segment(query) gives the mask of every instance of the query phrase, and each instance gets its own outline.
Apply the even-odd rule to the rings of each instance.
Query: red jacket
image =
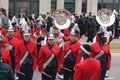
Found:
[[[10,56],[9,51],[4,48],[0,48],[2,49],[2,58],[3,62],[4,62],[10,66],[11,67],[12,66]]]
[[[18,38],[20,40],[24,39],[22,37],[21,31],[20,30],[16,30],[15,34],[14,32],[14,37]]]
[[[87,58],[89,59],[86,59],[82,62],[78,63],[75,68],[74,79],[75,80],[100,80],[100,76],[101,70],[100,62],[99,61],[92,58]]]
[[[70,34],[70,29],[68,28],[64,30],[64,41],[68,41],[70,39],[68,38]]]
[[[91,56],[94,57],[101,51],[101,48],[104,50],[108,58],[107,67],[107,69],[110,69],[111,59],[110,48],[108,44],[104,44],[100,49],[99,42],[95,42],[97,43],[93,43],[91,46],[92,50],[91,52]]]
[[[76,58],[76,62],[75,66],[81,59],[81,58],[78,53],[79,49],[80,49],[81,43],[80,42],[76,42],[72,44],[70,43],[72,42],[68,41],[66,42],[65,42],[63,51],[62,55],[63,53],[62,58],[62,62],[64,62],[64,57],[69,49],[70,49],[70,44],[71,46],[72,52],[74,56]]]
[[[37,69],[36,68],[37,62],[37,57],[36,53],[37,55],[36,43],[32,41],[29,42],[26,46],[25,48],[24,41],[22,40],[19,42],[18,43],[16,46],[15,51],[15,58],[16,70],[20,70],[20,61],[23,57],[26,51],[26,47],[27,47],[33,60],[33,70]]]
[[[44,69],[43,70],[43,65],[49,58],[51,54],[51,52],[49,48],[48,44],[44,45],[40,48],[39,57],[38,63],[39,69],[39,71],[43,71]],[[59,72],[61,67],[60,68],[61,62],[61,55],[60,51],[61,53],[60,48],[58,45],[54,44],[53,48],[51,49],[55,55],[57,60],[58,65],[57,70],[57,72]]]
[[[6,29],[2,28],[0,28],[1,35],[2,34],[5,38],[6,34]]]
[[[9,41],[7,36],[2,39],[2,40],[4,44],[8,44],[13,46],[14,47],[15,47],[17,43],[19,40],[20,39],[18,39],[15,37],[14,37]]]

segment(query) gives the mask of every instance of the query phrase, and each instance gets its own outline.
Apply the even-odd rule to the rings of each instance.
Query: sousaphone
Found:
[[[115,20],[115,16],[114,11],[113,11],[109,9],[100,9],[97,14],[96,17],[97,22],[103,27],[107,27],[111,26],[114,22]]]
[[[59,9],[55,11],[54,16],[54,22],[55,26],[59,29],[65,29],[69,27],[71,22],[70,19],[71,13],[68,11],[64,9]]]

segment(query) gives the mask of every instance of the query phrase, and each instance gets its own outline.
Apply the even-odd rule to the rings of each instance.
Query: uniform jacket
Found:
[[[18,38],[20,40],[24,39],[22,37],[21,31],[20,30],[16,30],[15,34],[14,32],[14,37]]]
[[[7,36],[2,39],[4,44],[8,44],[13,46],[14,47],[15,47],[17,43],[19,40],[20,39],[18,39],[15,37],[14,37],[9,41],[8,37]]]
[[[101,71],[100,62],[99,61],[92,58],[88,58],[84,60],[76,65],[75,70],[74,76],[74,80],[100,80],[100,75]]]
[[[47,43],[46,45],[44,45],[40,48],[39,57],[38,63],[39,69],[39,71],[43,71],[44,69],[43,70],[43,65],[49,58],[52,52],[55,54],[57,61],[58,66],[57,67],[57,71],[59,72],[60,71],[61,59],[61,55],[60,51],[61,53],[60,48],[57,44],[54,44],[54,45],[51,50],[53,51],[51,52]]]
[[[26,51],[26,48],[27,46],[29,53],[30,51],[30,54],[33,60],[33,70],[37,69],[36,68],[37,60],[36,55],[37,57],[36,53],[37,55],[36,43],[30,40],[30,41],[27,45],[26,43],[26,47],[25,46],[24,42],[22,39],[21,42],[20,40],[16,46],[15,51],[15,60],[16,66],[16,70],[20,70],[20,61],[23,57]]]
[[[69,39],[70,29],[68,28],[64,30],[64,41],[68,41]]]
[[[111,59],[110,48],[108,44],[104,44],[100,49],[99,42],[95,42],[97,43],[93,43],[91,46],[92,49],[91,54],[92,57],[95,57],[101,50],[102,48],[104,50],[108,58],[107,67],[107,69],[110,69]]]
[[[70,49],[70,45],[71,46],[72,52],[74,56],[76,59],[76,65],[81,59],[82,58],[78,55],[78,51],[80,48],[81,43],[79,42],[75,42],[72,44],[71,45],[71,41],[66,41],[68,42],[65,42],[63,51],[62,55],[63,53],[62,58],[62,64],[64,61],[64,56],[66,55],[67,51],[71,50]]]
[[[11,66],[11,61],[9,51],[4,48],[0,48],[2,49],[2,58],[3,62],[7,64],[11,67],[12,65]]]

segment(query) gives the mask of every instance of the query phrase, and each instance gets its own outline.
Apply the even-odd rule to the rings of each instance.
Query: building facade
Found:
[[[66,9],[70,11],[72,12],[70,13],[76,13],[74,14],[81,15],[82,13],[86,13],[89,14],[87,13],[92,12],[93,15],[95,15],[99,9],[104,8],[113,9],[111,10],[115,9],[118,13],[120,9],[120,0],[0,0],[0,7],[2,7],[6,9],[8,11],[6,12],[11,11],[12,11],[16,14],[17,14],[21,11],[23,11],[27,14],[29,15],[32,14],[32,10],[33,11],[38,14],[46,14],[48,12],[53,12],[57,9]]]

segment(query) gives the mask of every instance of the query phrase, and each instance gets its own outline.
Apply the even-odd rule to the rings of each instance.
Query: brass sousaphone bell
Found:
[[[68,11],[64,9],[59,9],[55,11],[54,16],[54,22],[55,26],[59,29],[65,29],[69,27],[71,22],[70,19],[71,13]]]
[[[103,27],[109,27],[110,26],[114,23],[115,19],[115,15],[113,11],[109,9],[100,9],[97,14],[96,17],[97,22]]]

